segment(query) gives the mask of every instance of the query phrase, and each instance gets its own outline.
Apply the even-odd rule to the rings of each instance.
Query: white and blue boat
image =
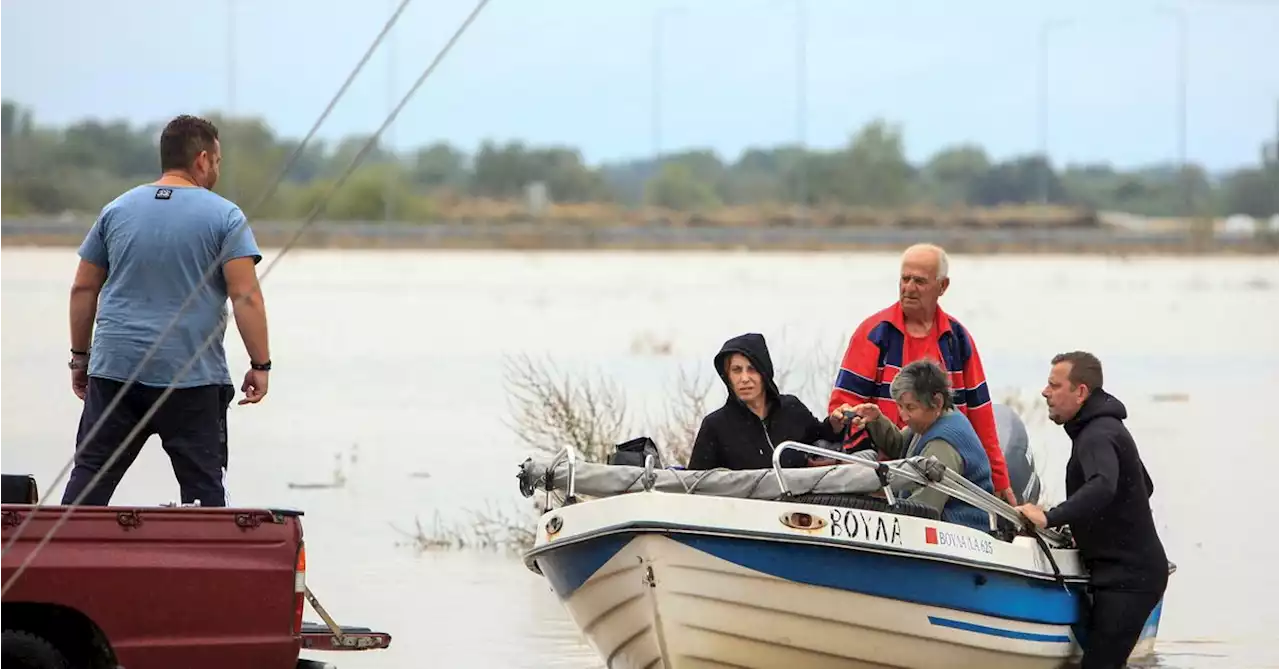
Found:
[[[571,447],[549,461],[526,460],[520,475],[523,494],[546,491],[549,505],[537,524],[535,545],[523,556],[528,569],[545,577],[579,629],[610,669],[684,669],[694,667],[822,668],[827,667],[985,668],[1062,667],[1078,659],[1081,616],[1087,578],[1068,536],[1057,532],[1016,530],[1025,522],[1012,508],[927,457],[881,462],[857,456],[840,456],[851,465],[780,469],[778,456],[787,449],[830,455],[830,450],[787,441],[774,452],[774,469],[754,471],[691,471],[599,464],[580,462]],[[991,532],[940,521],[935,513],[900,496],[926,484],[977,506],[991,515]],[[1157,606],[1133,654],[1134,659],[1151,654],[1162,610]],[[1032,485],[1014,478],[1024,492]]]

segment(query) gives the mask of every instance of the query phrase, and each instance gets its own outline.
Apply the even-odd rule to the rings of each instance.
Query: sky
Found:
[[[806,143],[809,147],[838,148],[864,123],[878,117],[900,125],[909,158],[917,163],[950,144],[977,142],[997,159],[1038,151],[1042,109],[1054,164],[1108,162],[1123,167],[1175,161],[1179,152],[1178,35],[1176,13],[1141,0],[1059,2],[999,0],[492,0],[388,130],[387,140],[404,150],[442,139],[471,152],[485,139],[577,146],[592,164],[690,148],[711,148],[732,161],[748,146]],[[201,3],[82,0],[4,0],[0,13],[0,95],[33,108],[38,122],[63,124],[88,117],[158,123],[176,114],[226,110],[261,117],[284,136],[303,137],[395,9],[400,0],[223,0]],[[1163,7],[1181,7],[1187,20],[1186,150],[1188,159],[1218,171],[1257,162],[1260,144],[1277,133],[1280,3],[1248,0],[1171,0]],[[327,139],[374,131],[409,88],[475,5],[475,0],[414,0],[319,133]],[[1048,104],[1039,105],[1041,55],[1047,57]],[[660,86],[658,124],[654,123],[655,70]],[[1040,48],[1041,26],[1052,20],[1045,49]]]

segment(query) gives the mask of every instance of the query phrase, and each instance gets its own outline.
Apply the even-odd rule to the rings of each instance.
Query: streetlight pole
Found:
[[[1177,103],[1176,126],[1176,144],[1178,171],[1177,181],[1183,192],[1183,216],[1192,216],[1194,209],[1194,201],[1193,190],[1187,163],[1187,119],[1189,26],[1185,9],[1182,5],[1161,6],[1157,11],[1174,19],[1177,31],[1176,60],[1176,97]]]
[[[1276,97],[1276,132],[1275,153],[1272,153],[1270,167],[1275,179],[1274,185],[1275,189],[1276,213],[1276,225],[1280,227],[1280,97]],[[1262,160],[1262,168],[1265,169],[1268,167],[1266,160]],[[1279,228],[1276,232],[1280,232]]]
[[[234,135],[231,131],[232,119],[235,112],[236,102],[236,80],[237,76],[236,47],[236,23],[235,0],[226,0],[226,74],[227,78],[226,87],[226,110],[224,124],[227,135]],[[227,193],[228,199],[234,200],[236,193],[236,171],[233,167],[229,172]]]
[[[1190,215],[1194,204],[1191,185],[1187,171],[1187,120],[1189,25],[1184,7],[1179,5],[1157,7],[1155,12],[1173,17],[1178,31],[1175,61],[1176,73],[1176,147],[1178,170],[1177,182],[1183,191],[1184,215]],[[1070,24],[1066,19],[1047,19],[1042,22],[1039,34],[1039,137],[1040,153],[1048,167],[1048,128],[1049,122],[1048,99],[1049,92],[1048,77],[1048,41],[1051,30]],[[1040,203],[1045,204],[1048,199],[1048,169],[1040,174]]]
[[[661,78],[664,17],[671,10],[664,8],[656,10],[652,17],[651,44],[651,149],[655,168],[660,162],[662,145],[661,126],[661,91],[662,83]]]
[[[394,187],[399,177],[398,163],[395,159],[393,127],[394,123],[386,128],[385,133],[387,137],[388,157],[391,161],[384,184],[383,195],[384,223],[390,223],[393,213],[393,205]],[[387,85],[386,92],[387,114],[390,115],[396,106],[395,88],[396,74],[396,59],[394,29],[387,36]],[[389,0],[388,5],[393,14],[396,10],[396,0]]]
[[[1038,134],[1039,152],[1044,164],[1039,174],[1039,204],[1046,205],[1049,199],[1048,184],[1052,164],[1049,155],[1048,138],[1049,116],[1049,86],[1048,82],[1049,56],[1049,35],[1052,30],[1067,25],[1068,21],[1061,19],[1046,19],[1042,22],[1038,35]]]
[[[799,148],[798,169],[798,196],[802,222],[807,220],[808,208],[807,167],[806,163],[807,147],[807,7],[806,0],[794,0],[796,15],[796,76],[797,96],[796,123]]]
[[[661,100],[660,96],[661,86],[661,56],[663,17],[662,9],[654,13],[652,20],[651,49],[651,137],[653,162],[657,165],[660,157],[661,147]]]
[[[227,20],[226,43],[227,73],[227,117],[231,116],[235,107],[236,89],[236,56],[235,41],[236,25],[235,0],[227,0]]]
[[[663,67],[662,52],[664,45],[664,32],[666,19],[684,12],[682,7],[663,7],[654,12],[652,20],[651,67],[651,125],[653,158],[655,165],[660,164],[662,151],[662,71]]]

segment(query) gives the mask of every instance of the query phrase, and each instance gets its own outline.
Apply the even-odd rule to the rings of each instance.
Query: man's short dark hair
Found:
[[[1064,362],[1071,363],[1071,368],[1068,374],[1068,380],[1073,386],[1085,385],[1092,394],[1103,386],[1103,373],[1101,361],[1093,354],[1082,351],[1071,351],[1054,356],[1051,364],[1055,365]]]
[[[185,114],[176,117],[167,124],[160,137],[160,159],[162,171],[188,168],[202,151],[213,151],[215,142],[218,138],[218,128],[211,122],[202,118]]]

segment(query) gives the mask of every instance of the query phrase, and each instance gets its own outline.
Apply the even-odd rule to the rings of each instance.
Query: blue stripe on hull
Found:
[[[886,555],[854,549],[794,543],[778,543],[749,539],[670,533],[670,539],[716,557],[765,574],[795,582],[996,617],[1050,625],[1072,625],[1080,620],[1081,592],[1075,587],[1068,592],[1056,584],[1019,576],[912,557]],[[627,532],[606,535],[549,549],[536,557],[537,565],[561,600],[567,599],[639,533]]]
[[[1140,635],[1139,640],[1141,640],[1157,636],[1164,600],[1163,596],[1153,609],[1148,618]]]
[[[1013,620],[1052,625],[1070,625],[1080,618],[1080,592],[1075,589],[1068,591],[1055,584],[1006,574],[940,562],[847,549],[800,544],[787,544],[698,535],[671,535],[671,539],[732,563],[785,580],[931,606],[946,608]]]
[[[636,535],[633,533],[603,535],[583,542],[563,545],[535,559],[538,567],[551,584],[553,590],[561,600],[568,599],[573,593],[626,545]]]
[[[1044,634],[1016,631],[986,626],[934,616],[928,616],[929,622],[934,625],[989,635],[1020,640],[1055,643],[1071,643],[1071,638],[1065,635]]]

